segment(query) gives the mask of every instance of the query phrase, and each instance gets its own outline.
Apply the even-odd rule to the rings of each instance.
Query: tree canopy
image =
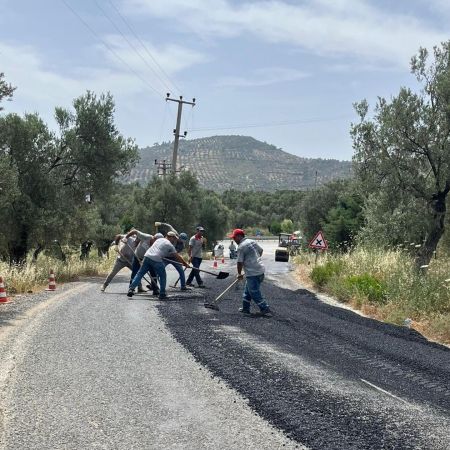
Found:
[[[8,167],[8,172],[11,182],[6,189],[0,190],[0,202],[6,207],[8,220],[1,223],[0,228],[7,237],[9,258],[14,262],[22,262],[31,246],[46,243],[54,239],[69,236],[73,217],[78,213],[75,209],[85,207],[85,193],[90,193],[99,198],[107,196],[114,184],[114,180],[119,174],[127,172],[137,159],[137,150],[133,141],[122,137],[117,130],[114,123],[114,103],[110,94],[99,96],[89,92],[74,100],[74,111],[56,108],[55,116],[60,128],[60,134],[54,134],[37,114],[26,114],[22,117],[16,114],[10,114],[0,117],[0,164]]]
[[[11,85],[11,84],[7,83],[5,79],[4,78],[4,73],[0,73],[0,103],[5,99],[10,100],[12,99],[13,93],[16,88]],[[0,111],[4,109],[3,108],[0,104]]]
[[[369,107],[365,100],[354,106],[360,117],[360,122],[353,125],[351,131],[355,152],[354,160],[358,177],[368,191],[398,193],[401,201],[406,196],[419,205],[417,211],[426,212],[427,218],[423,238],[425,242],[419,253],[417,260],[417,265],[427,265],[444,231],[447,196],[450,189],[450,40],[438,47],[434,47],[431,59],[428,51],[423,48],[411,59],[411,70],[422,87],[421,92],[414,92],[410,89],[403,87],[397,96],[389,100],[379,98],[372,118],[368,117]],[[399,200],[398,205],[405,204]]]

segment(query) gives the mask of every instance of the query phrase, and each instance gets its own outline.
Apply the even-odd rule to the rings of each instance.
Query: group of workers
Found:
[[[203,248],[205,243],[204,228],[200,226],[196,227],[196,232],[189,240],[186,233],[177,233],[169,224],[162,224],[170,229],[164,234],[158,232],[154,235],[149,234],[133,229],[124,235],[115,235],[114,244],[118,253],[114,266],[101,287],[103,293],[116,274],[122,269],[126,267],[132,271],[127,296],[132,298],[136,289],[140,292],[147,292],[142,286],[143,279],[149,283],[145,286],[162,300],[167,299],[166,287],[167,281],[166,266],[172,264],[179,274],[180,287],[181,291],[187,291],[194,287],[193,282],[195,278],[198,288],[205,288],[199,270],[203,257]],[[236,228],[230,236],[232,243],[237,243],[237,278],[241,280],[245,277],[246,281],[244,289],[243,302],[240,312],[250,315],[250,304],[252,299],[259,308],[259,315],[271,316],[270,308],[261,293],[260,286],[264,278],[265,269],[261,261],[263,250],[260,245],[253,240],[246,238],[244,231]],[[186,261],[181,254],[187,246],[188,261]],[[188,268],[192,269],[187,279],[184,271]],[[230,256],[232,248],[236,253],[236,245],[230,245]]]

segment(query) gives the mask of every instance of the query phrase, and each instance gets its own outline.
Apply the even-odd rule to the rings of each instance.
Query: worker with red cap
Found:
[[[264,278],[265,268],[261,261],[263,250],[259,244],[253,240],[245,237],[245,232],[241,229],[235,229],[229,237],[235,241],[238,245],[237,270],[238,273],[237,278],[242,280],[244,276],[242,271],[244,271],[246,280],[243,297],[243,306],[238,310],[245,314],[250,314],[250,305],[252,299],[260,309],[260,314],[269,317],[273,316],[269,306],[263,297],[260,290],[260,286]]]

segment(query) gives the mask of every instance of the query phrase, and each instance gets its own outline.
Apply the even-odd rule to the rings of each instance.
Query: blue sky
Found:
[[[0,0],[0,72],[4,72],[7,80],[18,87],[13,102],[5,104],[5,112],[38,112],[52,127],[54,106],[70,106],[73,99],[89,89],[96,92],[111,91],[116,101],[116,122],[124,136],[134,137],[140,146],[171,140],[176,116],[176,104],[165,102],[165,92],[198,99],[195,108],[185,107],[181,131],[188,129],[190,138],[221,134],[250,135],[302,157],[351,159],[353,151],[349,131],[351,121],[357,120],[351,103],[366,98],[372,106],[378,96],[390,97],[398,92],[400,86],[418,87],[409,70],[409,60],[421,45],[428,48],[450,38],[450,2],[446,0],[371,1],[367,0],[110,0]]]

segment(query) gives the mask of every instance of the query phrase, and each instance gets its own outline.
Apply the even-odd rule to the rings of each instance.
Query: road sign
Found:
[[[326,240],[325,239],[322,231],[319,231],[311,241],[310,240],[309,246],[310,248],[319,249],[324,249],[322,250],[328,249],[328,245]]]

